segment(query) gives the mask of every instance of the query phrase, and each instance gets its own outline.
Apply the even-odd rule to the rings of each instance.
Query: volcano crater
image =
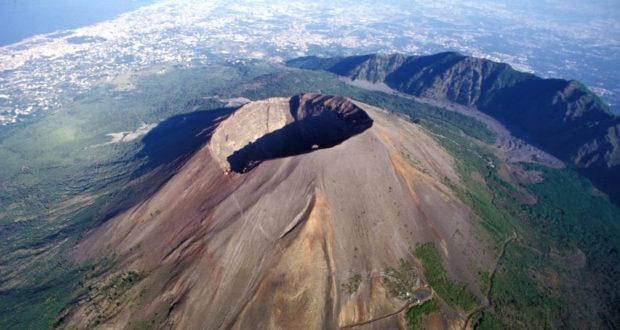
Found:
[[[315,150],[333,147],[373,126],[373,121],[365,111],[346,98],[341,97],[307,93],[287,98],[273,98],[248,104],[240,108],[227,119],[221,123],[214,133],[210,143],[210,148],[214,157],[225,171],[244,173],[253,169],[263,161],[307,153]]]

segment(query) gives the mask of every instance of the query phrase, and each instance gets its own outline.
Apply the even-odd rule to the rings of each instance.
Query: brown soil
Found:
[[[403,306],[403,302],[390,296],[379,273],[405,259],[420,268],[410,251],[418,243],[434,242],[440,247],[450,274],[458,280],[476,283],[468,262],[480,258],[480,248],[469,220],[469,210],[443,182],[460,185],[451,157],[419,126],[361,103],[355,103],[373,119],[373,125],[336,145],[280,158],[266,159],[246,173],[229,172],[220,156],[214,157],[214,150],[223,150],[215,139],[199,151],[166,183],[152,196],[89,233],[71,255],[75,261],[116,256],[115,271],[137,271],[145,275],[134,295],[122,297],[133,302],[113,315],[98,315],[78,306],[67,314],[67,322],[80,328],[93,326],[98,316],[102,326],[120,328],[153,322],[161,327],[189,329],[202,328],[334,328],[387,315]],[[400,328],[404,326],[402,317],[391,317],[372,324],[373,328]],[[360,275],[361,281],[355,293],[342,289],[353,273]],[[221,124],[241,129],[251,127],[242,122],[229,122],[245,117],[232,115]],[[256,107],[252,111],[290,110],[285,107]]]

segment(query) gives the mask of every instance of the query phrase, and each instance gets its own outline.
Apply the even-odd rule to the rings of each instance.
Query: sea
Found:
[[[0,46],[9,45],[39,34],[44,34],[62,30],[78,28],[114,18],[123,13],[134,10],[142,6],[156,2],[158,0],[0,0]]]

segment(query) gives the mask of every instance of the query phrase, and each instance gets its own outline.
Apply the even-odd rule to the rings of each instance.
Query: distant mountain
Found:
[[[356,80],[360,79],[378,83],[384,83],[392,89],[419,97],[447,100],[478,109],[493,116],[511,128],[517,128],[515,133],[538,144],[557,157],[576,166],[602,190],[609,194],[616,203],[620,202],[620,118],[612,113],[597,95],[578,82],[559,79],[544,79],[531,74],[515,70],[507,64],[466,56],[453,52],[447,52],[429,56],[406,56],[399,54],[328,58],[308,57],[295,59],[288,62],[289,66],[306,69],[327,71]]]

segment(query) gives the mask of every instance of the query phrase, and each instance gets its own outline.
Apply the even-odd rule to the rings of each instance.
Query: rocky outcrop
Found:
[[[351,57],[349,61],[337,61],[329,70],[340,75],[348,77],[352,79],[361,79],[376,82],[384,82],[387,76],[403,65],[407,58],[406,56],[398,54],[387,55],[383,54],[378,54],[376,55],[370,55]]]
[[[223,169],[230,170],[230,165],[228,161],[228,157],[244,147],[253,143],[260,138],[266,135],[282,128],[292,121],[289,108],[289,98],[271,98],[271,99],[252,102],[243,106],[237,110],[225,121],[220,124],[212,135],[209,145],[212,156]]]
[[[516,71],[506,64],[483,59],[465,56],[452,52],[427,56],[375,55],[325,59],[309,57],[289,61],[288,65],[313,70],[324,70],[353,79],[361,79],[383,83],[396,90],[420,97],[449,101],[476,108],[494,117],[509,127],[516,128],[515,133],[526,140],[532,141],[563,161],[574,164],[602,190],[608,193],[616,203],[620,203],[620,140],[618,136],[619,117],[612,114],[599,97],[578,82],[558,79],[543,79],[532,74]]]

